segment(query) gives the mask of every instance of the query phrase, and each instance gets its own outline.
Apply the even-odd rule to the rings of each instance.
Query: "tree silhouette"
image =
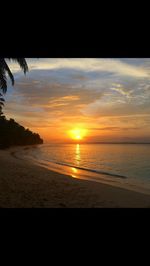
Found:
[[[11,81],[12,85],[14,85],[14,77],[9,67],[4,58],[0,58],[0,89],[2,93],[1,93],[0,94],[0,115],[2,115],[2,107],[4,104],[4,99],[2,94],[5,94],[7,90],[7,75],[8,75]],[[28,70],[28,66],[26,61],[25,58],[6,58],[11,61],[11,60],[17,62],[22,70],[24,70],[23,71],[25,75]]]
[[[0,118],[0,149],[3,148],[7,148],[11,146],[26,145],[43,144],[43,141],[38,133],[34,133],[28,129],[26,129],[15,121],[15,120],[11,118],[8,121],[5,116],[1,115]]]
[[[12,73],[9,67],[4,58],[0,58],[0,110],[0,149],[2,148],[6,148],[15,145],[27,145],[42,144],[43,142],[39,134],[35,133],[34,133],[28,129],[26,129],[15,121],[16,120],[12,119],[7,120],[5,116],[3,115],[2,108],[4,104],[5,99],[4,101],[3,95],[6,93],[7,89],[7,75],[8,75],[11,81],[12,85],[14,85],[14,78]],[[28,70],[28,66],[25,59],[23,58],[8,58],[6,59],[12,60],[18,63],[20,67],[24,72],[25,75]]]

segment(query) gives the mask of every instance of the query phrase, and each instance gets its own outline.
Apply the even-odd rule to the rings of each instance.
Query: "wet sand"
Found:
[[[33,162],[25,160],[21,158],[14,157],[11,149],[6,150],[0,150],[0,208],[118,208],[122,207],[133,208],[140,208],[138,207],[150,208],[150,196],[148,195],[125,189],[105,184],[84,180],[74,179],[73,177],[55,172],[34,164]]]

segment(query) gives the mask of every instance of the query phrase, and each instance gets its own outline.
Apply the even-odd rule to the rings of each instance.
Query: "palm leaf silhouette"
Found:
[[[6,74],[8,75],[12,83],[13,86],[14,84],[14,78],[12,73],[9,67],[4,58],[0,58],[0,88],[4,94],[5,92],[6,94],[7,88],[7,78]],[[7,58],[10,60],[17,62],[22,70],[23,70],[23,71],[25,75],[28,70],[28,66],[26,60],[23,58]]]
[[[6,93],[7,89],[7,75],[8,75],[11,81],[12,85],[14,85],[14,77],[9,67],[4,58],[0,58],[0,90],[4,93],[2,94]],[[25,58],[6,58],[8,59],[17,62],[23,71],[25,75],[28,70],[28,66],[26,61]],[[3,113],[2,112],[2,107],[4,104],[4,99],[0,97],[0,117]],[[0,96],[4,96],[1,94],[0,92]]]
[[[25,75],[28,70],[28,66],[26,60],[23,58],[9,58],[7,59],[12,60],[18,63],[21,69],[23,70],[23,71]]]

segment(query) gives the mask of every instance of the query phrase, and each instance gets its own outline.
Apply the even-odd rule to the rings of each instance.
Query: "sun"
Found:
[[[75,128],[69,131],[69,136],[74,140],[81,140],[85,137],[86,133],[86,129],[80,128]]]

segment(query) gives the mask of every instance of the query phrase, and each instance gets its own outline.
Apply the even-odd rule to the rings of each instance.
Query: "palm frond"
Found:
[[[0,97],[1,95],[0,100],[0,118],[3,113],[2,110],[2,106],[4,106],[4,102],[5,102],[4,98],[1,97],[3,96],[0,92]]]
[[[7,80],[5,70],[3,67],[3,65],[2,67],[0,63],[0,88],[4,94],[5,92],[6,94],[7,88]]]
[[[14,79],[13,75],[6,62],[4,58],[0,58],[0,67],[3,68],[4,71],[7,72],[7,73],[9,76],[11,80],[13,86],[14,84]]]
[[[28,70],[28,66],[26,61],[25,58],[9,58],[7,59],[12,60],[18,63],[20,67],[24,72],[25,75]]]
[[[7,73],[11,80],[13,86],[14,84],[14,79],[13,75],[4,58],[0,58],[0,88],[4,94],[5,92],[6,94],[7,88],[7,80],[6,73]],[[23,58],[9,58],[7,59],[12,60],[18,63],[20,67],[24,72],[25,74],[28,70],[28,66],[26,60]]]
[[[5,101],[4,98],[0,98],[0,101],[4,101],[3,102]]]

